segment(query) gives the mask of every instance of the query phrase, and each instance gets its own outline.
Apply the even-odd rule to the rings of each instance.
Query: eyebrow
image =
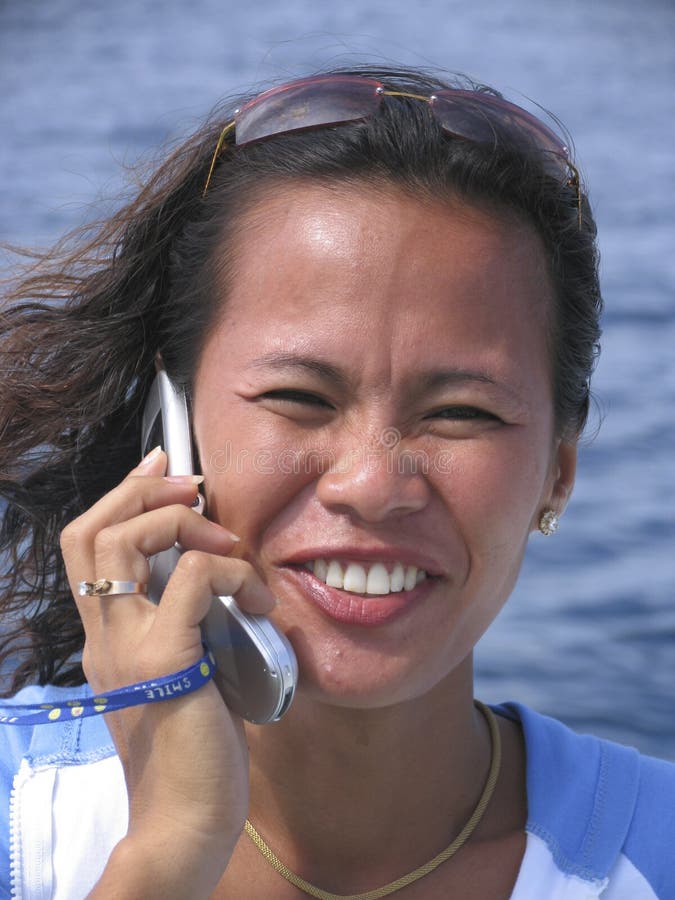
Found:
[[[417,388],[424,392],[430,392],[449,385],[466,382],[477,382],[497,387],[501,385],[493,378],[485,373],[470,370],[454,369],[445,369],[447,370],[433,371],[422,373],[414,378],[414,382]]]
[[[343,371],[336,366],[314,357],[280,352],[271,352],[252,361],[251,366],[255,368],[268,368],[280,371],[300,370],[319,377],[323,380],[328,381],[343,389],[348,389],[350,381]]]
[[[522,409],[526,409],[528,405],[511,386],[494,378],[486,372],[452,368],[438,370],[434,369],[416,374],[407,386],[406,393],[410,396],[434,392],[449,386],[470,383],[477,383],[489,386],[506,395],[508,399]],[[250,365],[255,368],[270,368],[277,371],[294,371],[301,370],[333,384],[340,389],[347,390],[352,383],[343,370],[325,361],[312,356],[282,352],[271,352],[252,361]]]

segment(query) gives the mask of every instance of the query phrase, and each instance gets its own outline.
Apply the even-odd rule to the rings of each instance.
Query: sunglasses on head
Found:
[[[389,96],[413,99],[427,103],[438,124],[450,136],[480,144],[496,144],[498,132],[508,135],[509,141],[525,151],[539,150],[543,167],[546,172],[576,190],[579,215],[581,219],[581,193],[579,172],[571,162],[569,150],[558,135],[526,110],[488,92],[443,88],[427,96],[409,92],[388,89],[377,79],[345,74],[320,76],[297,80],[265,91],[235,111],[233,120],[222,129],[215,149],[203,194],[207,193],[215,166],[225,144],[233,136],[235,145],[240,147],[275,136],[310,129],[350,123],[368,119],[381,107],[384,97]]]

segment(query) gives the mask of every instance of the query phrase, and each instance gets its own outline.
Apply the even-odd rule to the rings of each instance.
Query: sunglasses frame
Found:
[[[539,119],[521,107],[488,92],[445,88],[428,95],[389,89],[377,79],[347,74],[318,76],[297,80],[271,88],[256,96],[234,112],[234,117],[221,131],[214,151],[202,196],[206,196],[216,164],[225,143],[234,131],[235,145],[241,147],[279,135],[366,120],[377,112],[385,96],[416,100],[427,103],[444,133],[456,138],[481,143],[496,139],[495,125],[508,130],[515,139],[547,154],[548,170],[554,177],[563,175],[563,183],[576,190],[579,227],[582,223],[582,199],[580,173],[571,161],[569,149],[559,136]],[[321,115],[317,118],[306,114],[310,109],[308,105],[296,107],[295,123],[290,127],[258,128],[251,137],[238,138],[237,130],[248,133],[246,127],[247,118],[262,113],[269,104],[273,109],[280,99],[301,96],[309,89],[337,89],[342,85],[350,87],[353,99],[362,99],[362,104],[354,114]],[[457,127],[457,115],[463,112],[473,116],[472,122],[487,126],[490,133],[486,138]],[[293,111],[284,114],[279,104],[279,118],[292,119]],[[455,129],[450,124],[451,114],[444,119],[444,111],[454,115]],[[345,91],[344,106],[350,97]]]

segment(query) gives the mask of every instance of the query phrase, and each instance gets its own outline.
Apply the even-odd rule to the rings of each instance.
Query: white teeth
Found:
[[[366,571],[362,565],[355,563],[349,563],[346,568],[342,588],[350,592],[361,593],[366,593],[367,580]]]
[[[399,592],[403,589],[405,580],[405,571],[403,565],[397,561],[392,571],[390,577],[390,588],[391,592]]]
[[[320,580],[330,586],[354,593],[376,595],[385,595],[403,590],[409,591],[427,578],[427,572],[414,566],[406,566],[396,561],[390,573],[382,562],[368,565],[352,562],[347,563],[344,569],[340,563],[335,560],[318,559],[304,565]]]
[[[388,594],[390,591],[390,578],[385,566],[379,562],[371,566],[367,576],[367,580],[365,588],[365,593],[372,594]]]
[[[404,590],[411,590],[416,586],[417,582],[417,577],[418,571],[416,566],[410,566],[406,568],[404,583]]]
[[[327,565],[327,568],[325,583],[329,586],[339,588],[343,588],[344,582],[342,569],[339,563],[333,560]]]

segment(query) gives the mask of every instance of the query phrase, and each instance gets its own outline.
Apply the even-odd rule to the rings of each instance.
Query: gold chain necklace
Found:
[[[476,807],[464,827],[448,847],[429,861],[413,871],[382,887],[363,893],[347,895],[335,894],[318,888],[291,871],[274,853],[247,819],[245,825],[245,830],[267,862],[284,878],[305,893],[320,900],[376,900],[399,890],[427,875],[453,856],[469,839],[479,824],[492,797],[499,775],[501,764],[501,739],[495,716],[489,708],[479,701],[474,701],[476,706],[484,716],[488,724],[491,738],[491,764],[486,782]]]

